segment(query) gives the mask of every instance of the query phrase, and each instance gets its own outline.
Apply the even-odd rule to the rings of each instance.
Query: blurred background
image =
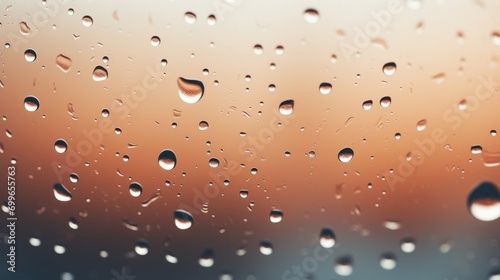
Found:
[[[237,0],[179,1],[80,1],[62,0],[24,1],[0,0],[0,44],[0,194],[2,224],[15,215],[15,273],[8,271],[9,228],[1,226],[0,279],[221,279],[327,279],[500,279],[500,135],[500,95],[500,1],[492,0],[283,1]],[[10,215],[8,185],[15,180],[15,212]]]

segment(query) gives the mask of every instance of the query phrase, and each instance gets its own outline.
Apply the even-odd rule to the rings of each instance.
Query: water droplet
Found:
[[[273,251],[273,247],[271,243],[268,241],[264,241],[260,243],[260,249],[259,247],[260,252],[264,255],[271,255]]]
[[[65,140],[63,139],[57,139],[55,143],[55,148],[56,152],[61,153],[65,153],[68,147],[68,146]]]
[[[492,37],[491,39],[493,44],[499,46],[500,46],[500,32],[498,31],[496,31],[492,33]]]
[[[368,110],[370,110],[372,108],[373,102],[372,100],[367,100],[365,101],[364,101],[362,105],[363,109]]]
[[[109,110],[107,109],[103,109],[101,113],[102,116],[104,117],[108,117],[109,115]]]
[[[161,65],[164,66],[165,66],[169,63],[168,62],[166,59],[162,59],[161,61]]]
[[[214,258],[214,251],[211,249],[206,249],[202,254],[199,259],[199,262],[200,266],[204,267],[208,267],[206,268],[213,266],[215,261]]]
[[[177,162],[175,153],[171,150],[166,149],[168,150],[163,150],[159,155],[158,160],[160,167],[161,167],[166,170],[171,170],[175,167]]]
[[[397,230],[401,229],[401,223],[397,221],[391,220],[385,220],[383,224],[385,228],[389,229],[390,230]]]
[[[29,96],[24,99],[24,106],[27,111],[32,112],[36,111],[39,107],[39,100],[34,96]]]
[[[385,108],[389,107],[391,103],[391,97],[387,96],[380,98],[380,105]]]
[[[154,46],[155,47],[160,45],[161,41],[159,37],[157,36],[153,36],[150,41],[152,46]]]
[[[177,83],[179,88],[178,92],[181,99],[185,102],[191,104],[197,103],[202,97],[204,93],[204,86],[202,82],[197,80],[191,79],[187,79],[180,77],[177,79]]]
[[[478,154],[482,153],[482,147],[479,145],[475,145],[471,147],[471,153],[474,154]]]
[[[496,136],[497,135],[497,131],[495,130],[491,130],[490,133],[491,136]]]
[[[399,133],[397,133],[394,135],[395,139],[399,140],[401,138],[401,134]]]
[[[25,60],[29,62],[34,62],[37,58],[37,52],[36,54],[35,50],[31,49],[27,49],[24,53]]]
[[[64,254],[66,250],[66,248],[64,246],[60,245],[55,245],[54,247],[54,251],[58,254]]]
[[[184,210],[179,209],[174,212],[174,218],[176,227],[182,230],[186,230],[190,228],[193,224],[193,219],[192,215],[188,212]]]
[[[74,230],[78,229],[79,226],[78,223],[77,219],[74,217],[70,217],[69,222],[68,221],[69,227],[72,229],[76,229]]]
[[[20,22],[19,25],[21,34],[26,35],[28,35],[30,33],[30,29],[26,22],[24,21]]]
[[[147,254],[148,254],[149,248],[149,246],[146,240],[142,239],[139,239],[136,243],[135,247],[135,251],[137,255],[139,255],[143,256]]]
[[[73,183],[77,183],[79,179],[78,175],[75,173],[71,173],[69,177],[71,182]]]
[[[468,206],[471,213],[476,219],[483,221],[492,221],[498,219],[500,216],[500,192],[498,188],[494,183],[485,181],[487,182],[483,182],[473,189],[468,198]]]
[[[186,23],[190,24],[194,24],[196,22],[197,18],[195,14],[191,12],[186,12],[184,16],[184,19]]]
[[[72,195],[71,194],[62,184],[58,183],[56,183],[55,185],[54,183],[53,189],[54,195],[56,199],[62,202],[66,202],[71,200],[72,199]]]
[[[284,47],[280,45],[276,47],[275,52],[277,55],[283,55],[284,53]]]
[[[209,166],[213,168],[214,168],[218,167],[220,163],[218,159],[216,158],[210,158],[209,161]]]
[[[104,67],[100,66],[96,66],[93,71],[92,76],[92,77],[94,81],[103,81],[107,79],[108,77],[108,72]]]
[[[199,126],[199,130],[205,130],[209,128],[209,126],[208,122],[204,121],[200,121]]]
[[[253,51],[254,53],[258,55],[262,54],[263,53],[263,49],[262,45],[258,44],[256,44],[255,46],[254,44]]]
[[[32,236],[31,238],[30,236],[29,242],[32,246],[37,247],[41,245],[41,240],[39,238]]]
[[[346,163],[352,160],[354,153],[352,149],[348,147],[344,148],[338,153],[338,159],[342,162]]]
[[[72,64],[72,60],[68,57],[61,54],[59,54],[56,58],[56,64],[58,68],[64,72],[68,72],[70,69]]]
[[[500,271],[496,272],[493,272],[488,279],[489,280],[500,280]]]
[[[292,99],[288,99],[290,100],[286,100],[280,103],[279,110],[279,112],[283,115],[289,115],[293,113],[294,105],[294,100]]]
[[[240,190],[240,196],[241,198],[245,198],[248,197],[248,190]]]
[[[319,90],[321,94],[327,94],[331,93],[332,87],[333,86],[329,83],[323,82],[325,83],[321,83],[319,87]]]
[[[178,259],[172,252],[168,252],[165,256],[165,258],[167,261],[168,262],[174,264],[178,262]]]
[[[109,255],[107,251],[100,251],[99,254],[100,257],[103,258],[107,258]]]
[[[393,62],[388,62],[390,63],[386,63],[383,67],[383,73],[389,76],[394,74],[396,72],[397,68],[396,64]]]
[[[348,276],[352,274],[353,272],[353,268],[352,261],[350,257],[342,257],[338,259],[334,267],[334,271],[339,275],[344,276]]]
[[[278,223],[282,221],[283,217],[283,213],[282,211],[277,209],[272,209],[270,213],[270,221],[273,223]]]
[[[91,17],[87,15],[82,18],[82,23],[85,27],[89,27],[92,26],[93,22],[93,21],[92,17]]]
[[[415,251],[416,247],[416,243],[414,239],[412,238],[403,238],[401,242],[401,250],[406,253],[410,253],[414,251]]]
[[[142,193],[143,188],[142,187],[139,183],[135,182],[134,182],[129,185],[129,190],[130,194],[134,197],[137,197],[141,195]]]
[[[306,9],[304,13],[304,18],[306,22],[311,23],[317,23],[319,20],[319,14],[317,10],[313,9]]]
[[[417,127],[417,131],[422,131],[426,128],[427,120],[425,119],[423,119],[417,122],[417,124],[416,129]]]
[[[394,269],[396,266],[396,259],[394,255],[390,253],[386,253],[382,255],[380,261],[380,265],[383,269],[390,270]]]
[[[458,104],[458,108],[459,110],[464,111],[467,107],[467,101],[466,99],[462,99]]]
[[[207,20],[207,24],[211,26],[215,25],[217,21],[215,15],[212,14],[208,16]]]
[[[334,233],[331,229],[325,228],[321,230],[320,235],[320,239],[319,241],[321,246],[325,248],[332,248],[335,244],[335,237]]]
[[[74,9],[70,8],[69,10],[68,8],[68,15],[73,15],[74,13]]]

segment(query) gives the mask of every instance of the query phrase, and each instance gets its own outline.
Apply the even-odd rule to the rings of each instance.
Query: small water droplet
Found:
[[[64,254],[66,250],[66,248],[64,246],[60,245],[55,245],[54,247],[54,251],[58,254]]]
[[[491,37],[492,35],[491,39],[493,44],[497,46],[500,46],[500,32],[498,31],[494,31],[493,33],[492,31]]]
[[[248,196],[248,190],[240,190],[240,197],[243,198],[247,198]]]
[[[263,49],[262,45],[258,44],[256,44],[255,46],[254,44],[253,50],[254,54],[255,54],[259,55],[263,53]]]
[[[283,213],[282,211],[277,209],[272,209],[270,213],[270,221],[273,223],[278,223],[282,221],[283,217]]]
[[[373,102],[372,100],[367,100],[365,101],[364,101],[362,105],[363,109],[368,110],[370,110],[372,108]]]
[[[277,55],[283,55],[284,53],[284,47],[280,45],[276,47],[275,52]]]
[[[68,57],[61,54],[59,54],[56,58],[56,64],[58,68],[64,72],[68,72],[70,69],[72,64],[72,60]]]
[[[260,252],[264,255],[271,255],[273,252],[273,248],[272,244],[268,241],[264,241],[260,243],[260,249],[259,247]]]
[[[26,22],[24,21],[20,22],[19,25],[21,34],[26,35],[28,35],[30,33],[30,29]]]
[[[396,260],[395,256],[391,253],[386,253],[382,255],[380,261],[380,265],[383,269],[387,270],[391,270],[395,268],[397,263]]]
[[[416,243],[414,239],[412,238],[403,238],[401,242],[401,250],[406,253],[410,253],[414,251],[415,251],[416,247]]]
[[[155,47],[160,45],[161,41],[159,37],[158,36],[155,36],[151,37],[150,41],[152,46],[154,46]]]
[[[26,110],[30,112],[34,112],[34,111],[38,110],[39,106],[39,100],[34,96],[29,96],[24,99],[24,106]]]
[[[343,257],[339,258],[334,266],[334,271],[339,275],[344,276],[348,276],[352,274],[353,272],[353,268],[352,261],[350,257]]]
[[[75,173],[71,173],[69,176],[71,182],[73,183],[77,183],[79,179],[78,175]]]
[[[102,116],[104,117],[108,117],[110,112],[109,111],[108,109],[103,109],[101,113]]]
[[[190,228],[193,224],[193,216],[188,212],[184,210],[179,209],[174,212],[174,220],[176,227],[182,230],[186,230]]]
[[[187,79],[180,77],[177,79],[177,83],[179,88],[178,92],[181,99],[182,100],[187,103],[192,104],[197,103],[202,97],[204,93],[204,86],[202,82],[197,80],[191,79]]]
[[[147,254],[148,254],[149,249],[149,245],[147,241],[143,239],[140,239],[136,242],[135,247],[135,251],[137,255],[143,256]]]
[[[391,220],[387,220],[385,221],[384,222],[384,227],[390,230],[397,230],[401,229],[401,223],[397,221]]]
[[[329,83],[323,82],[325,83],[321,83],[319,87],[319,90],[321,94],[327,94],[331,93],[332,87],[333,86]]]
[[[427,120],[425,119],[423,119],[417,122],[417,124],[416,129],[417,127],[417,131],[422,131],[426,128],[427,122]]]
[[[311,23],[317,23],[319,20],[319,13],[317,10],[313,9],[307,9],[306,11],[305,9],[304,15],[303,15],[306,22]]]
[[[93,22],[92,16],[91,18],[89,15],[85,15],[87,16],[82,17],[82,22],[83,26],[88,27],[92,26]]]
[[[290,100],[286,100],[280,103],[279,110],[279,112],[283,115],[289,115],[293,113],[294,105],[294,100],[292,99],[288,99]]]
[[[68,8],[68,15],[73,15],[74,13],[74,9],[70,8],[69,10]]]
[[[68,147],[68,146],[65,140],[63,139],[57,139],[55,143],[55,148],[56,152],[61,153],[65,153]]]
[[[166,170],[171,170],[175,167],[177,162],[175,153],[171,150],[166,149],[168,150],[163,150],[159,155],[158,160],[160,167],[161,167]]]
[[[394,74],[396,72],[397,68],[396,64],[393,62],[388,62],[390,63],[386,63],[383,67],[383,73],[389,76]]]
[[[212,14],[208,16],[207,20],[207,24],[211,26],[215,25],[217,21],[217,20],[215,16],[215,15]]]
[[[41,240],[37,237],[32,236],[31,238],[30,236],[29,242],[32,246],[37,247],[41,245]]]
[[[134,197],[137,197],[141,195],[143,190],[142,186],[138,183],[136,182],[134,182],[129,185],[129,190],[130,194]]]
[[[209,128],[209,126],[208,122],[204,121],[200,121],[199,125],[198,129],[199,127],[199,130],[205,130]]]
[[[482,153],[482,147],[479,145],[475,145],[471,147],[471,153],[474,154],[478,154]]]
[[[92,77],[94,81],[103,81],[107,79],[108,77],[108,72],[104,67],[100,66],[96,66],[93,71],[92,76]]]
[[[494,221],[500,217],[500,192],[498,188],[494,183],[485,181],[487,182],[483,182],[473,189],[469,195],[468,200],[468,206],[471,213],[476,219],[483,221]]]
[[[344,147],[338,154],[338,159],[342,162],[346,163],[352,160],[354,153],[352,149],[348,147]]]
[[[497,131],[495,130],[491,130],[490,133],[491,136],[496,136],[497,135]]]
[[[70,228],[75,230],[78,229],[79,226],[78,223],[77,219],[74,217],[70,217],[68,224]]]
[[[56,183],[55,185],[54,183],[53,189],[54,195],[56,199],[62,202],[66,202],[71,200],[72,199],[72,195],[71,194],[62,184],[58,183]]]
[[[321,246],[325,248],[330,248],[334,247],[335,243],[335,237],[334,233],[331,229],[325,228],[321,230],[320,235],[320,239],[319,241]]]
[[[195,23],[197,19],[196,15],[192,12],[186,12],[184,16],[184,18],[185,22],[189,24],[193,24]]]
[[[25,60],[29,62],[34,62],[37,58],[37,54],[35,50],[31,49],[27,49],[24,53]]]
[[[206,268],[213,266],[215,261],[214,257],[214,253],[213,249],[206,249],[202,254],[199,259],[199,262],[200,266],[204,267],[208,267]]]
[[[380,105],[385,108],[389,107],[391,104],[391,97],[387,96],[380,98]]]

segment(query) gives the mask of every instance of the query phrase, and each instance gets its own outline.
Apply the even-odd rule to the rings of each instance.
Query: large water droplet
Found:
[[[137,197],[141,195],[143,190],[142,186],[138,183],[136,182],[134,182],[129,185],[129,190],[130,194],[134,197]]]
[[[135,252],[139,255],[143,256],[147,254],[148,254],[149,249],[149,245],[146,240],[142,239],[141,239],[137,241],[135,247]]]
[[[293,113],[294,105],[294,101],[293,99],[289,99],[282,102],[281,103],[279,107],[279,112],[283,115],[289,115]]]
[[[160,153],[158,159],[159,166],[166,170],[171,170],[176,166],[176,162],[177,162],[175,153],[171,150],[165,149],[167,150],[164,150]]]
[[[205,267],[209,267],[213,266],[215,261],[214,258],[214,253],[213,249],[209,249],[211,248],[207,249],[200,255],[199,262],[200,266]]]
[[[321,83],[319,87],[319,90],[321,94],[328,94],[330,93],[332,89],[332,85],[329,83],[323,82],[325,83]]]
[[[390,253],[386,253],[382,255],[380,261],[380,265],[383,269],[390,270],[394,269],[396,266],[396,259],[394,255]]]
[[[396,64],[393,62],[388,62],[390,63],[386,63],[383,67],[383,73],[389,76],[394,74],[396,72],[397,68]]]
[[[348,276],[352,274],[353,272],[353,268],[352,261],[350,257],[343,257],[339,258],[334,266],[334,269],[337,274],[343,276]]]
[[[263,53],[263,49],[262,45],[258,44],[256,44],[255,46],[254,44],[253,50],[254,54],[255,54],[259,55]]]
[[[93,21],[92,17],[91,17],[87,15],[83,17],[82,18],[82,23],[85,27],[89,27],[92,26],[93,22]]]
[[[207,121],[200,121],[199,126],[198,125],[199,130],[205,130],[209,128],[209,125]]]
[[[500,216],[500,192],[498,188],[494,183],[485,181],[487,182],[483,182],[473,189],[468,198],[468,206],[471,213],[476,219],[483,221],[492,221],[498,219]]]
[[[277,209],[272,209],[270,213],[270,221],[273,223],[278,223],[282,221],[283,217],[283,213],[282,211]]]
[[[380,105],[385,108],[390,106],[391,102],[391,97],[387,96],[380,98]]]
[[[196,15],[194,13],[190,12],[186,12],[184,16],[184,19],[186,23],[191,24],[195,23],[197,19]]]
[[[370,110],[372,108],[373,102],[372,100],[367,100],[365,101],[364,101],[362,105],[363,109],[368,110]]]
[[[264,241],[260,243],[260,247],[259,248],[260,252],[264,255],[271,255],[273,251],[273,247],[272,244],[268,241]]]
[[[64,72],[68,72],[70,69],[72,64],[72,60],[68,57],[61,54],[59,54],[56,58],[56,64],[58,68]]]
[[[24,56],[26,61],[31,62],[35,61],[37,58],[37,52],[36,54],[35,50],[31,49],[27,49],[24,53]]]
[[[345,163],[351,161],[354,155],[354,153],[352,149],[348,147],[344,148],[338,153],[338,158],[340,161]]]
[[[319,20],[319,13],[317,10],[313,9],[306,9],[304,13],[304,18],[306,22],[311,23],[317,23]]]
[[[174,212],[174,219],[176,227],[182,230],[186,230],[190,228],[193,224],[193,216],[188,212],[184,210],[179,209]]]
[[[479,145],[475,145],[471,147],[471,153],[474,154],[478,154],[482,153],[482,147]]]
[[[209,161],[209,166],[213,168],[214,168],[218,167],[220,163],[218,159],[216,158],[210,158]]]
[[[108,77],[108,72],[104,67],[100,66],[96,66],[93,71],[92,76],[92,77],[94,81],[103,81],[107,79]]]
[[[72,195],[71,194],[62,184],[58,183],[56,183],[55,185],[54,183],[53,189],[54,195],[57,200],[64,202],[70,201],[72,199]]]
[[[24,106],[27,111],[32,112],[36,111],[39,107],[39,100],[34,96],[29,96],[24,99]]]
[[[151,37],[150,41],[152,46],[154,46],[155,47],[160,45],[161,41],[161,40],[158,36],[155,36]]]
[[[325,248],[332,248],[335,244],[335,237],[334,233],[331,229],[325,228],[320,232],[320,239],[319,241],[321,246]]]
[[[56,152],[61,153],[67,152],[66,151],[68,147],[67,142],[63,139],[58,139],[57,141],[56,139],[55,146],[54,145]]]
[[[204,93],[204,86],[202,82],[197,80],[191,79],[187,79],[180,77],[177,79],[177,83],[179,88],[178,92],[181,99],[182,100],[187,103],[192,104],[197,103],[202,97]]]

